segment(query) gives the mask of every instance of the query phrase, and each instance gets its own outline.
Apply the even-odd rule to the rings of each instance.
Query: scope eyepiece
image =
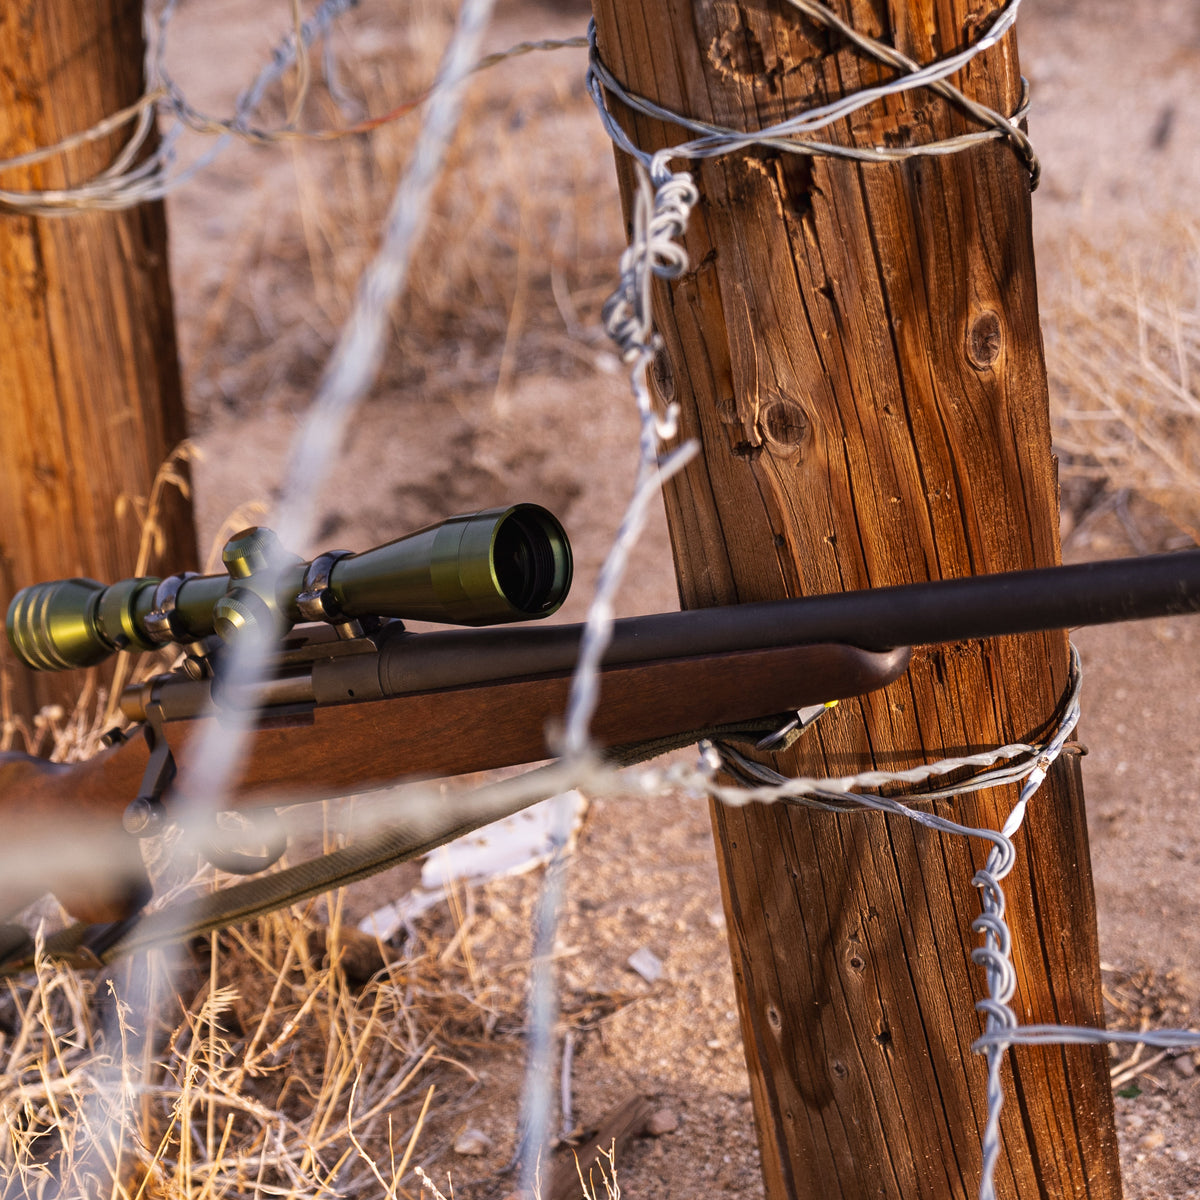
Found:
[[[227,575],[127,579],[106,587],[90,579],[72,579],[34,585],[18,592],[9,606],[6,627],[11,648],[29,666],[43,671],[93,666],[121,648],[150,649],[167,641],[189,643],[219,632],[230,639],[257,613],[283,632],[302,619],[300,598],[306,613],[313,611],[310,573],[322,581],[318,610],[331,622],[382,616],[475,626],[543,618],[558,610],[570,589],[573,565],[569,541],[558,519],[540,505],[520,504],[452,517],[377,548],[357,554],[334,552],[308,564],[278,551],[249,553],[274,538],[267,530],[243,530],[231,540]],[[231,613],[251,616],[233,621]]]

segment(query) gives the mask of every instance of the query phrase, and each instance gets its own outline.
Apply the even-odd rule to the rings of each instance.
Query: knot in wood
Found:
[[[769,450],[776,456],[794,457],[799,455],[809,434],[811,420],[797,402],[787,397],[776,396],[771,398],[764,404],[757,421],[757,431]]]
[[[989,370],[994,367],[1002,353],[1004,344],[1003,330],[999,316],[995,312],[988,310],[981,313],[970,322],[967,332],[966,351],[968,359],[977,370]]]

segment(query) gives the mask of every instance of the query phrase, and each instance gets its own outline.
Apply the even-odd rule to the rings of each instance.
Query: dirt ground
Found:
[[[565,51],[508,64],[477,81],[452,191],[428,241],[447,252],[440,266],[423,256],[381,386],[359,416],[325,490],[320,546],[364,547],[451,512],[521,498],[547,503],[568,525],[579,553],[579,584],[563,619],[577,619],[632,479],[634,429],[624,381],[594,322],[621,243],[611,155],[583,97],[581,52]],[[707,811],[698,800],[670,794],[654,805],[613,798],[593,802],[572,864],[569,901],[560,939],[564,1011],[579,1030],[573,1077],[577,1118],[588,1123],[630,1092],[642,1092],[678,1119],[677,1131],[639,1142],[618,1164],[625,1197],[756,1196],[762,1194]],[[400,133],[394,145],[360,144],[313,153],[239,147],[171,200],[173,270],[196,443],[197,511],[204,545],[235,506],[272,499],[287,446],[385,202],[389,164],[405,149]],[[1034,205],[1049,355],[1067,334],[1052,324],[1072,293],[1072,264],[1084,242],[1139,262],[1151,278],[1167,229],[1198,219],[1200,10],[1192,1],[1029,0],[1020,30],[1021,60],[1034,88],[1030,130],[1046,167]],[[1079,633],[1087,678],[1082,732],[1103,960],[1114,1020],[1200,1023],[1200,927],[1197,923],[1199,752],[1195,738],[1200,627],[1180,619]],[[1117,1097],[1126,1195],[1132,1199],[1200,1197],[1200,1057],[1179,1056],[1131,1079]],[[286,21],[286,7],[212,0],[182,5],[175,35],[189,53],[176,69],[199,102],[246,78]],[[504,1185],[486,1181],[511,1152],[523,1047],[513,1039],[479,1050],[477,1108],[470,1118],[495,1146],[483,1159],[449,1155],[427,1166],[439,1178],[452,1171],[458,1195],[501,1195]],[[1180,532],[1138,497],[1113,499],[1112,490],[1079,500],[1065,518],[1068,556],[1081,559],[1180,544]],[[514,926],[527,921],[537,877],[480,888],[472,937],[484,963],[511,950]],[[357,81],[405,96],[414,89],[389,74],[401,33],[369,0],[338,48],[364,65]],[[657,515],[637,555],[619,606],[625,614],[676,606],[665,525]],[[583,32],[586,7],[504,0],[489,44]],[[629,954],[645,946],[664,963],[664,976],[651,986],[627,968]],[[384,901],[395,881],[366,885],[351,898],[359,912]],[[402,62],[421,64],[421,46],[404,44]]]

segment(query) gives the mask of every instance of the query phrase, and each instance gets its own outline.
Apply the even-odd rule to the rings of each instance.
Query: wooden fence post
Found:
[[[168,272],[166,222],[161,201],[116,213],[90,212],[58,217],[33,217],[0,211],[0,596],[6,606],[17,586],[69,575],[91,576],[106,582],[133,572],[141,530],[137,501],[147,500],[158,467],[184,436],[184,417]],[[0,155],[6,159],[58,142],[133,103],[143,91],[142,0],[8,0],[0,9]],[[0,187],[15,189],[69,187],[109,164],[130,131],[128,126],[113,135],[42,163],[0,172]],[[80,687],[80,675],[36,675],[5,654],[4,665],[14,711],[27,717],[49,702],[73,706]],[[171,571],[196,565],[190,501],[169,488],[158,516]],[[100,683],[112,674],[101,667]]]
[[[670,487],[666,504],[684,607],[751,601],[1053,564],[1059,558],[1056,494],[1031,242],[1029,177],[1009,145],[995,141],[952,156],[882,166],[793,157],[760,149],[708,162],[694,170],[702,197],[687,234],[690,272],[654,296],[665,349],[654,370],[657,391],[683,405],[683,436],[699,439],[703,453]],[[970,881],[987,848],[883,816],[818,814],[777,806],[714,810],[720,870],[767,1191],[770,1198],[974,1197],[979,1184],[985,1065],[969,1048],[983,1025],[973,1005],[986,992],[982,971],[970,962],[979,897]],[[780,0],[595,0],[600,55],[627,88],[691,116],[751,130],[878,79],[878,68]],[[779,767],[787,773],[828,774],[897,767],[1043,734],[1067,686],[1067,639],[1058,633],[919,651],[905,680],[830,714]],[[1095,911],[1077,758],[1060,758],[1016,839],[1019,861],[1006,882],[1018,985],[1013,1004],[1020,1021],[1095,1024],[1102,1018]],[[1003,1197],[1120,1197],[1121,1189],[1105,1048],[1018,1048],[1008,1056],[998,1192]],[[926,63],[974,38],[981,11],[968,0],[835,1],[834,8],[858,27]],[[828,131],[833,140],[869,146],[925,142],[976,127],[936,97],[920,91],[876,105]],[[970,95],[1008,114],[1016,110],[1021,89],[1012,34],[953,79]],[[1000,827],[1016,796],[1007,788],[938,803],[935,810],[972,826]],[[650,151],[685,139],[682,132],[614,106],[637,145]],[[627,212],[633,172],[618,156]]]

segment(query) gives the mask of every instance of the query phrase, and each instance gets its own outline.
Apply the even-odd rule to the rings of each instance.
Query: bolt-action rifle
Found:
[[[35,669],[87,668],[118,650],[184,647],[179,667],[124,690],[120,706],[135,730],[107,735],[108,748],[86,762],[65,766],[19,754],[0,755],[0,807],[7,846],[19,845],[25,830],[125,824],[130,844],[170,822],[172,795],[189,793],[189,750],[207,725],[236,707],[256,710],[251,745],[225,799],[238,808],[344,795],[384,786],[402,777],[445,776],[542,760],[554,755],[554,732],[563,717],[583,627],[513,625],[551,615],[561,606],[571,582],[571,547],[557,519],[537,505],[518,505],[449,519],[360,555],[336,550],[306,562],[284,553],[268,529],[246,529],[226,544],[226,575],[128,579],[108,586],[80,578],[35,585],[18,592],[7,613],[8,641],[21,659]],[[601,667],[600,700],[590,729],[600,750],[723,727],[865,693],[893,682],[906,670],[911,646],[1200,611],[1200,550],[1173,554],[619,620]],[[139,860],[114,872],[121,883],[107,894],[48,862],[41,883],[83,920],[110,921],[128,917],[145,898]],[[233,685],[224,667],[233,646],[253,628],[277,643],[268,677],[247,694]],[[36,898],[0,880],[0,916]],[[406,619],[476,627],[411,633]]]

